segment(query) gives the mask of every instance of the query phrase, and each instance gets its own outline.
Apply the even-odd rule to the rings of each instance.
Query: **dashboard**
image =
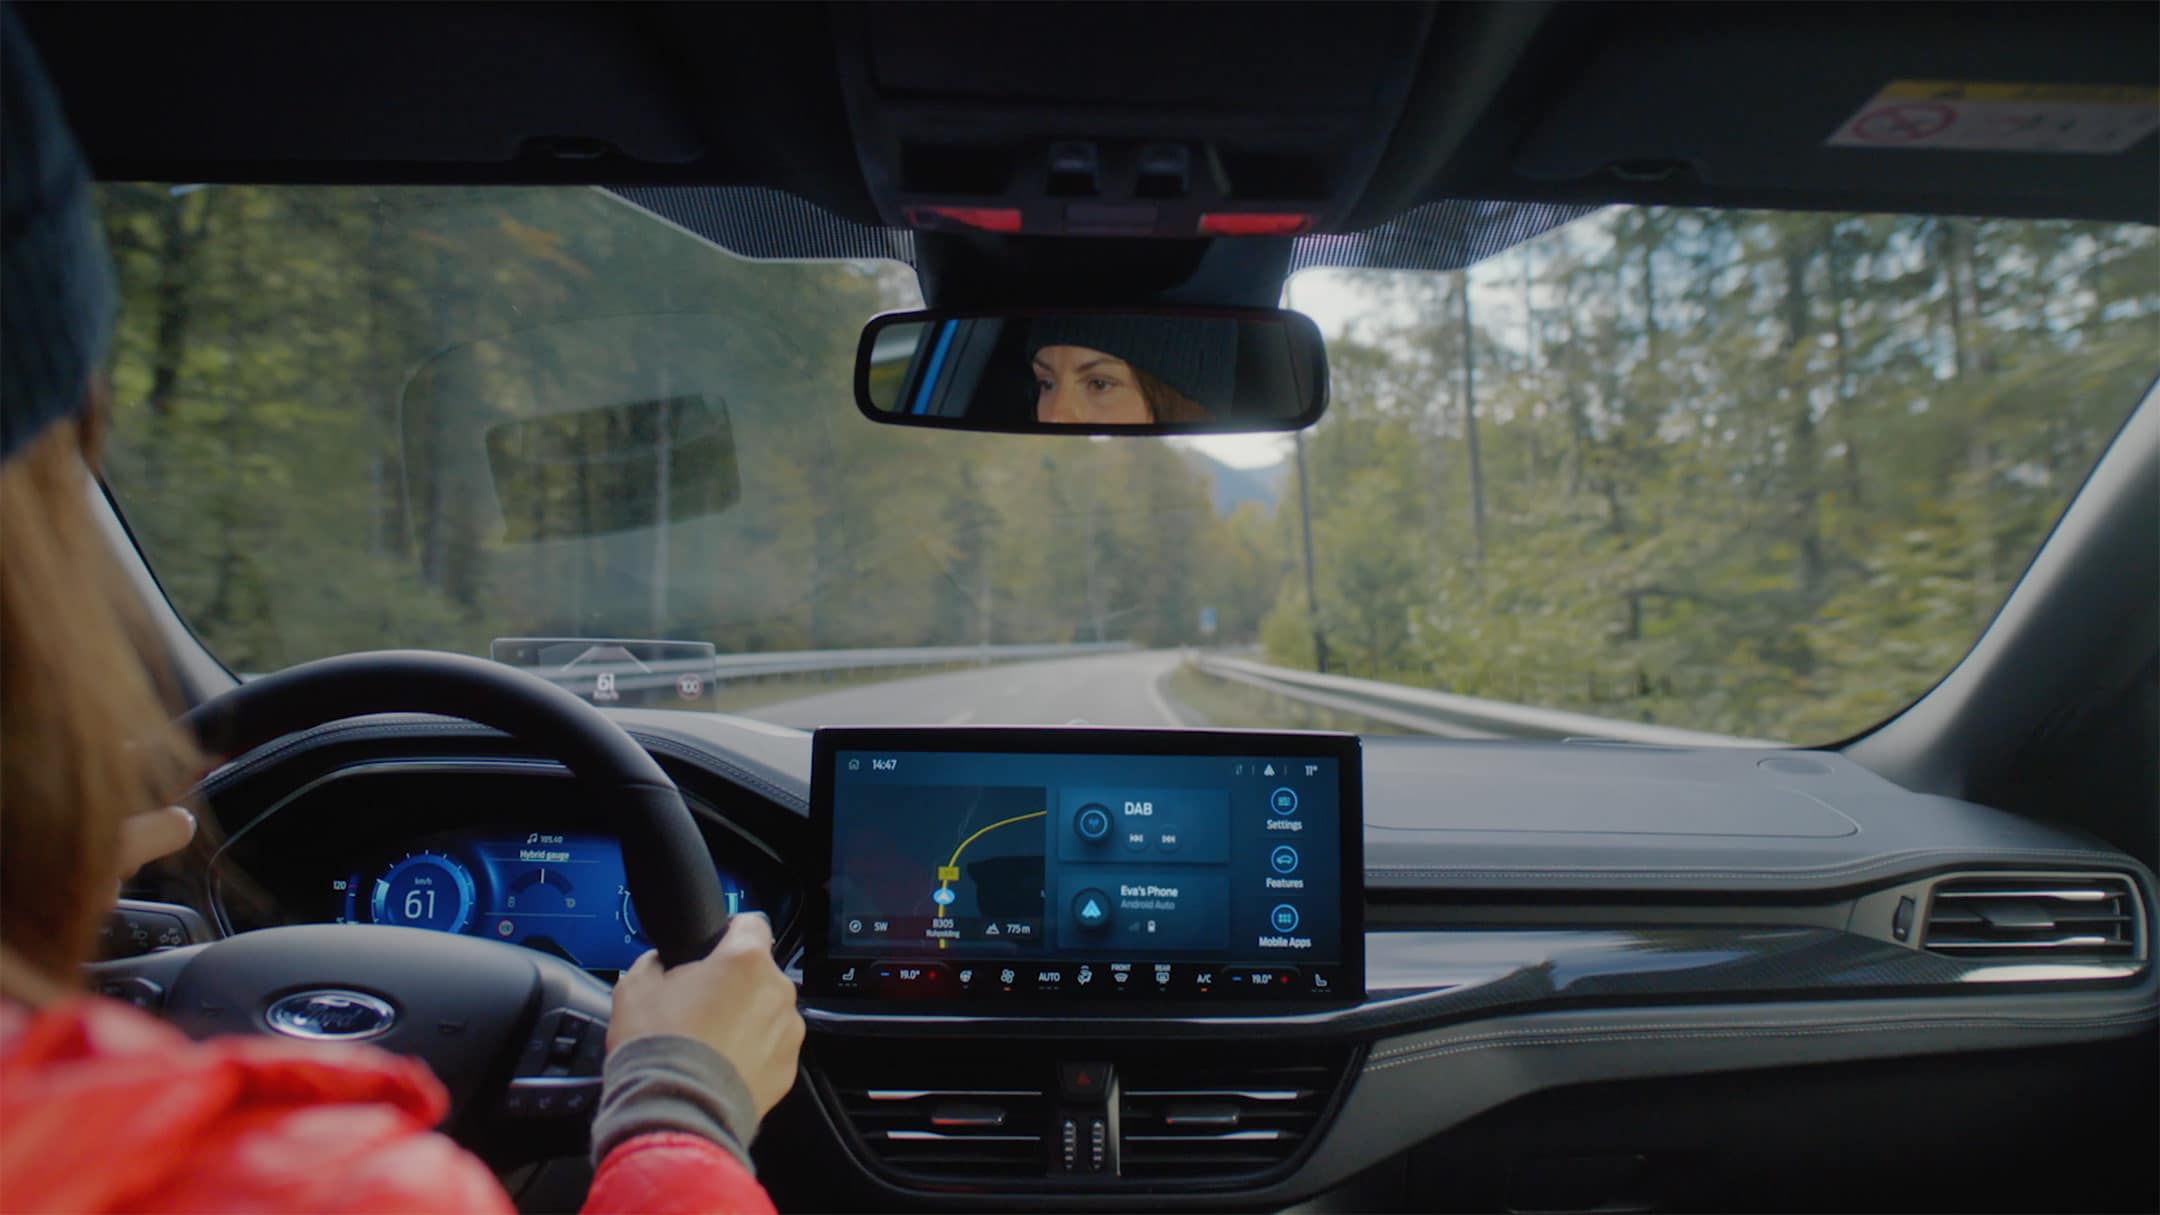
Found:
[[[772,916],[781,960],[803,982],[804,1078],[758,1139],[759,1173],[783,1207],[970,1209],[1277,1208],[1328,1195],[1353,1210],[1446,1198],[1462,1209],[1757,1205],[1771,1175],[1794,1206],[1848,1203],[1855,1184],[1885,1205],[1940,1205],[1950,1176],[1961,1199],[2049,1204],[2019,1179],[2119,1176],[2122,1161],[2149,1157],[2150,1108],[2124,1098],[2121,1076],[2149,1075],[2160,990],[2151,961],[2154,878],[2139,861],[2087,838],[1970,803],[1909,793],[1833,753],[1363,739],[1354,796],[1336,779],[1330,807],[1280,739],[1214,745],[1180,731],[1169,769],[1145,748],[1013,741],[810,735],[718,715],[615,711],[681,787],[732,904]],[[282,923],[382,922],[508,940],[608,976],[643,947],[618,848],[563,769],[488,731],[430,718],[382,717],[330,726],[227,766],[205,784],[223,839],[198,877],[140,878],[130,894],[200,908],[222,933]],[[1317,966],[1330,943],[1363,984],[1330,1000],[1120,1000],[1095,994],[1113,965],[1132,976]],[[1253,886],[1251,907],[1173,928],[1147,948],[1114,949],[1085,922],[1081,890],[1197,889],[1196,878]],[[831,986],[834,963],[927,965],[947,975],[919,994]],[[959,995],[961,959],[1015,972],[1016,992]],[[528,1210],[576,1206],[578,1193],[518,1173],[512,1188]],[[1302,876],[1296,932],[1262,932],[1280,898],[1267,882]],[[1266,765],[1295,764],[1296,811],[1280,814]],[[1358,821],[1338,856],[1314,847],[1329,814]],[[2007,1092],[2053,1121],[1994,1119]],[[1272,838],[1288,836],[1300,857],[1292,874],[1275,870]],[[1871,1149],[1895,1154],[1895,1169],[1849,1171]],[[1311,937],[1295,961],[1262,937]],[[1113,934],[1141,909],[1110,906]],[[886,842],[849,847],[867,824]]]

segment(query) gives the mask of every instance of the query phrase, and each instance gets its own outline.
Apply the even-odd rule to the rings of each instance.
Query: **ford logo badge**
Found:
[[[266,1014],[267,1025],[276,1032],[303,1039],[350,1041],[376,1037],[388,1031],[394,1023],[397,1013],[388,1002],[369,994],[343,989],[321,989],[298,993],[282,998],[270,1006]]]

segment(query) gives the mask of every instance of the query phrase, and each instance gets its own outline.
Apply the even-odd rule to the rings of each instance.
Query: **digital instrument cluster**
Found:
[[[619,842],[607,835],[557,831],[472,831],[440,834],[415,842],[420,846],[389,856],[370,868],[357,867],[332,881],[332,913],[338,922],[392,925],[476,936],[519,944],[558,956],[592,972],[618,973],[651,947],[629,889]],[[741,881],[723,871],[719,873],[729,912],[755,910]]]

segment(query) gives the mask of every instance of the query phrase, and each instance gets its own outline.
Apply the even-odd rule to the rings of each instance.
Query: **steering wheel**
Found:
[[[498,1138],[530,1150],[580,1134],[598,1099],[600,1064],[611,995],[607,986],[564,960],[513,944],[412,928],[371,925],[301,925],[250,931],[219,941],[92,967],[98,984],[156,1012],[194,1038],[247,1031],[335,1041],[363,1041],[424,1060],[451,1093],[451,1124],[465,1137]],[[423,651],[355,653],[305,664],[241,685],[191,711],[181,721],[211,754],[235,757],[292,732],[366,714],[412,711],[453,716],[495,728],[563,763],[581,782],[580,808],[594,828],[619,837],[630,891],[664,965],[702,958],[728,927],[726,903],[701,835],[673,781],[627,733],[584,700],[532,674],[478,658]]]

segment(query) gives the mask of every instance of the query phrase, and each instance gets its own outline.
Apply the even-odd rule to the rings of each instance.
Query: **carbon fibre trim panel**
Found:
[[[1539,1091],[1591,1083],[2118,1040],[2151,1031],[2157,1017],[2150,985],[2134,990],[1989,997],[1969,1001],[1895,1000],[1861,1003],[1583,1011],[1495,1019],[1444,1031],[1391,1038],[1376,1044],[1319,1151],[1277,1194],[1253,1196],[1284,1201],[1319,1190],[1499,1105]]]

